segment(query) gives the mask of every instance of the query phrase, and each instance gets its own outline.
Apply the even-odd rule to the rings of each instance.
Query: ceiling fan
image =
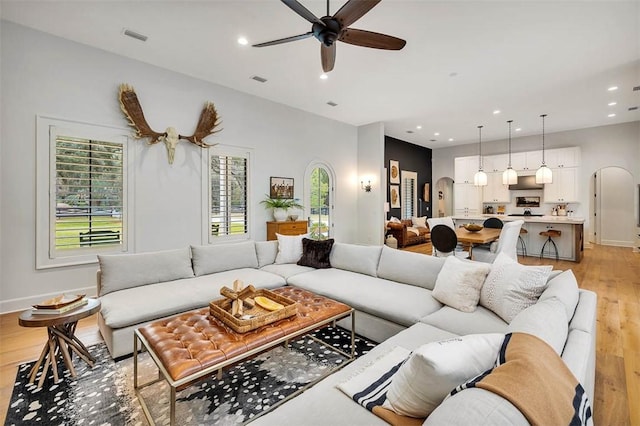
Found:
[[[351,28],[348,27],[367,13],[382,0],[348,0],[333,16],[329,16],[329,0],[327,0],[327,16],[319,18],[312,13],[296,0],[280,0],[286,5],[303,18],[313,24],[311,31],[298,35],[253,45],[253,47],[265,47],[305,39],[312,36],[316,37],[321,43],[321,61],[324,72],[329,72],[334,68],[336,53],[336,40],[358,46],[388,50],[401,50],[407,42],[402,39],[379,33]]]

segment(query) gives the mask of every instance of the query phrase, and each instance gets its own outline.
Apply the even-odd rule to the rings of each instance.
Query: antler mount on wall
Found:
[[[165,143],[168,152],[169,164],[173,164],[175,153],[175,148],[179,140],[185,140],[203,148],[208,148],[217,144],[206,144],[203,139],[223,129],[216,130],[220,123],[216,110],[212,102],[206,102],[193,135],[187,136],[179,134],[175,128],[169,126],[163,133],[152,130],[145,118],[143,111],[136,94],[132,86],[125,84],[121,84],[119,88],[119,99],[121,108],[129,122],[129,125],[135,129],[134,138],[149,138],[149,144],[155,144],[161,141]]]

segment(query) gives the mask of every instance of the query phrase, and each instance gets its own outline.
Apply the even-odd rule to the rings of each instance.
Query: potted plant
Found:
[[[299,208],[301,209],[305,207],[298,203],[297,199],[286,199],[272,198],[268,196],[263,200],[260,203],[265,205],[265,208],[269,208],[273,209],[273,213],[275,221],[285,221],[287,217],[287,210],[290,208]]]

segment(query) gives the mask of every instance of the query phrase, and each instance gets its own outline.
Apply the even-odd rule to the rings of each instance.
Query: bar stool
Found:
[[[540,257],[542,260],[543,255],[546,245],[550,242],[553,247],[555,254],[556,260],[559,260],[558,250],[556,244],[551,237],[561,237],[561,230],[549,229],[546,231],[542,231],[538,234],[541,236],[545,236],[548,238],[543,245],[541,250]]]
[[[521,235],[518,236],[518,241],[522,250],[522,255],[526,257],[527,256],[526,245],[524,240]],[[521,228],[520,230],[520,234],[527,234],[528,233],[527,229]]]

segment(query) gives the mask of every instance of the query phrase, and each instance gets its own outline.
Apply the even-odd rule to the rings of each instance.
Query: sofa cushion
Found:
[[[210,301],[221,298],[219,291],[224,286],[231,287],[234,280],[238,279],[247,284],[252,284],[257,288],[276,288],[286,285],[285,280],[281,276],[250,268],[238,269],[200,276],[193,278],[169,281],[121,290],[107,294],[101,298],[101,313],[107,326],[117,329],[164,317],[186,311],[207,306]]]
[[[194,277],[194,272],[191,265],[190,251],[187,247],[181,249],[131,254],[107,255],[98,255],[101,274],[101,281],[100,296],[123,289],[185,278]]]
[[[245,241],[237,243],[221,244],[202,246],[191,246],[193,261],[193,268],[196,276],[197,276],[241,268],[258,268],[258,263],[254,241]]]
[[[427,217],[425,216],[421,216],[423,217],[413,217],[411,218],[412,226],[419,228],[427,228],[427,221],[426,223]]]
[[[278,251],[278,243],[276,239],[272,241],[256,241],[255,244],[256,251],[258,262],[258,267],[261,268],[266,265],[274,264]]]
[[[336,268],[368,275],[375,277],[381,253],[382,246],[369,246],[341,243],[334,243],[330,258],[330,262],[333,268]]]
[[[540,300],[535,304],[521,311],[511,322],[507,328],[507,333],[520,332],[531,334],[536,336],[551,346],[559,356],[561,355],[568,335],[568,319],[565,312],[565,306],[560,300],[554,297],[544,300]]]
[[[461,260],[454,256],[448,256],[437,278],[433,293],[433,297],[442,303],[464,312],[474,312],[480,298],[480,291],[487,275],[490,269],[490,265],[483,263]]]
[[[334,243],[334,239],[320,240],[314,240],[306,238],[302,238],[302,256],[296,264],[303,266],[307,266],[318,269],[331,268],[330,259],[330,255],[332,247]]]
[[[393,249],[383,245],[380,257],[377,272],[378,277],[398,282],[422,287],[431,290],[434,288],[437,276],[445,262],[446,259],[432,256],[426,256],[422,254]]]
[[[446,306],[441,309],[422,318],[420,321],[438,328],[460,335],[476,333],[505,333],[508,325],[503,319],[490,310],[479,305],[474,312],[468,313]]]
[[[431,291],[420,287],[385,280],[334,268],[320,269],[290,277],[288,283],[343,302],[358,310],[404,326],[410,326],[426,315],[439,309],[443,306],[431,296]]]
[[[303,253],[302,244],[302,240],[308,236],[308,234],[295,235],[293,236],[275,233],[278,241],[278,252],[274,263],[278,264],[295,263],[299,261]]]
[[[295,264],[272,264],[266,265],[259,270],[271,273],[276,274],[286,279],[290,278],[291,276],[315,270],[315,268],[304,266],[299,265]]]
[[[444,399],[455,387],[490,369],[494,364],[505,335],[497,334],[473,334],[425,344],[414,351],[393,377],[387,393],[387,401],[394,412],[406,416],[418,418],[427,417]]]
[[[579,298],[579,288],[575,276],[571,270],[568,270],[563,272],[554,278],[549,280],[547,284],[547,287],[540,296],[540,301],[553,298],[556,298],[564,304],[567,317],[569,320],[573,317]]]
[[[518,313],[536,302],[546,287],[548,276],[552,269],[552,265],[542,266],[527,266],[519,264],[504,253],[500,253],[496,258],[481,290],[480,304],[492,310],[507,322],[511,321]]]

